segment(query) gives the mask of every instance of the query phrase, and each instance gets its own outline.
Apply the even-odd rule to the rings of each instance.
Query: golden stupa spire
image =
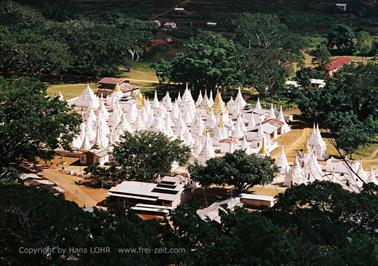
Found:
[[[217,114],[222,114],[226,112],[227,112],[227,108],[225,106],[224,102],[223,102],[221,94],[219,90],[217,90],[217,91],[213,106],[212,107],[213,112]]]
[[[135,94],[135,98],[137,102],[138,107],[141,108],[145,105],[144,104],[145,100],[143,95],[142,95],[140,91],[139,91]]]
[[[265,139],[263,139],[262,147],[260,151],[259,150],[259,154],[266,155],[268,154],[267,147],[266,149],[265,143]]]
[[[114,91],[118,92],[122,92],[121,88],[118,82],[117,82],[115,86]]]
[[[311,153],[311,148],[308,143],[307,141],[304,148],[304,153]]]
[[[224,126],[223,116],[221,113],[218,126],[219,128],[223,128]]]

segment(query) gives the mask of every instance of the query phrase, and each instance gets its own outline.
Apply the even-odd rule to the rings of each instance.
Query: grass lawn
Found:
[[[81,94],[86,85],[85,83],[76,83],[74,84],[59,84],[49,85],[48,88],[47,92],[49,96],[55,96],[59,94],[59,91],[61,91],[64,97],[68,99],[71,98],[75,97]],[[91,88],[95,88],[95,83],[90,83]]]
[[[132,83],[140,87],[143,92],[148,92],[153,90],[158,84],[158,80],[155,74],[153,69],[146,63],[138,63],[130,72],[126,72],[121,67],[121,73],[120,77],[128,79]],[[55,96],[59,94],[59,91],[61,91],[64,97],[69,99],[74,97],[79,96],[85,87],[86,83],[74,83],[72,84],[57,84],[49,85],[47,92],[49,96]],[[95,81],[89,84],[94,89],[96,86]]]

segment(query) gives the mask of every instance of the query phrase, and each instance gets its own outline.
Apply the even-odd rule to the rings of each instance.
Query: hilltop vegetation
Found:
[[[251,1],[241,0],[233,1],[197,0],[187,1],[182,5],[185,9],[185,13],[174,13],[171,9],[181,1],[163,1],[151,0],[141,1],[101,0],[95,1],[73,0],[47,1],[5,0],[0,3],[0,75],[6,76],[19,75],[29,75],[49,80],[74,80],[76,76],[81,80],[93,77],[118,74],[119,66],[129,68],[146,53],[145,49],[152,39],[169,34],[177,37],[177,44],[179,48],[199,31],[206,29],[206,21],[214,21],[218,23],[216,27],[209,29],[220,33],[228,38],[235,38],[245,46],[245,36],[240,36],[240,28],[235,25],[235,20],[242,19],[240,13],[255,13],[260,12],[274,14],[286,29],[285,34],[300,34],[306,37],[306,46],[315,46],[326,36],[330,29],[339,24],[345,24],[357,32],[362,32],[359,44],[366,48],[364,42],[368,37],[366,33],[374,34],[378,28],[378,21],[374,17],[378,9],[373,1],[349,1],[348,9],[346,13],[335,10],[334,1],[297,1],[289,0]],[[159,30],[151,21],[155,19],[163,21],[175,21],[180,27],[176,30],[167,32]]]
[[[73,265],[167,265],[171,264],[180,265],[376,265],[378,261],[378,248],[376,227],[378,210],[377,201],[371,190],[377,191],[377,187],[371,187],[357,194],[342,189],[339,185],[328,182],[316,182],[307,186],[302,185],[288,190],[280,196],[275,208],[251,213],[241,208],[232,213],[221,213],[221,224],[201,220],[196,213],[196,204],[189,204],[178,208],[172,216],[172,226],[165,221],[161,222],[140,220],[131,210],[116,209],[107,212],[96,210],[92,213],[85,212],[74,204],[55,197],[47,192],[18,185],[0,185],[0,232],[0,265],[24,265],[26,260],[31,265],[48,265],[66,263]],[[65,249],[66,253],[59,252],[28,254],[24,250],[42,247],[58,247]],[[92,253],[93,247],[108,247],[110,252]],[[151,248],[151,252],[142,251]],[[68,247],[76,248],[76,252]]]
[[[72,77],[76,75],[83,77],[117,74],[119,65],[130,67],[143,54],[144,49],[151,39],[155,27],[153,23],[133,19],[125,15],[115,15],[106,19],[98,17],[92,17],[70,10],[75,6],[62,4],[66,8],[60,8],[59,4],[34,7],[12,1],[3,1],[0,5],[0,75],[8,77],[14,75],[27,75],[42,78],[52,78],[59,79],[63,75]]]

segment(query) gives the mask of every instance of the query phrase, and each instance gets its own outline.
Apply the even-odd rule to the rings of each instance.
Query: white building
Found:
[[[139,207],[148,208],[147,205],[153,205],[155,209],[165,207],[176,209],[175,208],[188,198],[185,192],[186,179],[181,176],[169,177],[171,176],[164,176],[159,183],[152,183],[133,181],[124,181],[118,185],[110,189],[108,193],[108,198],[122,201],[126,205],[134,207],[138,204]],[[138,208],[134,209],[138,211]]]

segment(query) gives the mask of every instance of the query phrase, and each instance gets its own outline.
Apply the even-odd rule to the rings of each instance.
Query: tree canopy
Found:
[[[328,49],[332,51],[332,53],[341,55],[344,54],[352,54],[355,50],[355,46],[354,41],[355,35],[352,29],[349,27],[345,25],[341,24],[339,24],[329,31],[327,38],[327,43]]]
[[[354,65],[346,66],[341,70],[335,74],[334,78],[328,80],[325,88],[318,90],[308,90],[310,89],[296,90],[294,97],[297,97],[298,106],[302,113],[303,117],[313,122],[316,121],[320,122],[334,133],[337,146],[347,154],[351,156],[358,147],[366,145],[375,141],[378,130],[378,111],[377,107],[378,97],[377,77],[378,73],[378,64],[369,63],[365,65]]]
[[[286,80],[292,72],[295,64],[301,64],[303,60],[303,56],[300,51],[304,45],[303,39],[289,31],[286,25],[282,23],[276,15],[260,13],[240,13],[232,22],[236,36],[236,41],[245,48],[241,49],[243,65],[243,85],[253,87],[264,97],[269,96],[275,96],[277,92],[282,88]]]
[[[41,6],[36,3],[31,5],[21,4],[10,0],[1,2],[0,11],[0,20],[3,24],[0,28],[0,75],[6,76],[17,75],[26,75],[44,78],[58,78],[65,74],[75,75],[97,76],[117,73],[120,65],[129,67],[143,55],[144,49],[151,40],[156,27],[153,23],[133,19],[124,15],[117,15],[100,21],[89,16],[79,16],[71,3],[65,3],[65,7],[72,12],[62,12],[60,17],[57,13],[50,14],[49,6],[52,10],[57,10],[57,3],[48,2],[46,6]]]
[[[213,89],[220,88],[225,89],[240,83],[241,71],[241,59],[238,48],[232,41],[228,40],[218,33],[206,32],[199,32],[191,41],[184,45],[185,52],[177,54],[176,57],[169,61],[163,60],[154,65],[158,76],[162,82],[168,80],[172,82],[184,83],[188,82],[197,89]]]
[[[34,79],[26,78],[8,80],[0,78],[0,144],[2,148],[0,152],[0,169],[7,168],[18,164],[24,161],[33,161],[38,158],[46,160],[51,159],[54,153],[54,149],[61,147],[69,149],[69,145],[77,132],[81,119],[79,115],[71,112],[66,102],[59,100],[58,97],[50,98],[46,95],[46,85]]]
[[[368,190],[364,189],[359,193],[348,192],[339,185],[331,182],[315,182],[309,185],[301,185],[290,188],[280,195],[274,208],[258,212],[251,212],[243,208],[238,208],[233,211],[227,210],[220,212],[220,224],[203,220],[195,213],[198,207],[194,201],[177,208],[171,218],[171,222],[143,221],[130,210],[119,209],[104,211],[85,212],[74,204],[40,190],[17,185],[0,185],[0,231],[0,263],[6,265],[23,265],[27,260],[30,265],[58,264],[68,262],[73,265],[86,265],[123,264],[158,265],[178,264],[193,265],[320,265],[376,265],[378,261],[378,247],[376,227],[378,206],[376,196],[377,186],[373,186]],[[66,248],[66,254],[55,253],[20,254],[20,247],[31,248],[48,247]],[[90,247],[109,247],[109,253],[90,253]],[[67,247],[87,248],[87,252],[80,251],[76,253]],[[151,248],[151,252],[141,252],[140,248]],[[120,252],[122,248],[131,250]]]
[[[99,167],[94,167],[87,168],[94,178],[109,179],[116,181],[124,179],[130,180],[149,181],[156,181],[156,176],[169,174],[171,170],[173,161],[181,165],[186,164],[190,156],[190,148],[182,143],[180,140],[171,140],[164,134],[151,131],[138,131],[132,134],[127,133],[123,136],[120,143],[114,146],[113,154],[115,165],[107,169]]]
[[[278,169],[273,165],[273,161],[270,157],[258,158],[255,154],[249,155],[244,152],[246,151],[237,150],[233,153],[226,153],[225,156],[213,158],[207,161],[205,166],[197,164],[191,166],[189,170],[192,179],[199,182],[203,186],[207,187],[211,185],[229,185],[234,186],[236,192],[244,192],[255,185],[260,184],[266,184],[272,181]]]

